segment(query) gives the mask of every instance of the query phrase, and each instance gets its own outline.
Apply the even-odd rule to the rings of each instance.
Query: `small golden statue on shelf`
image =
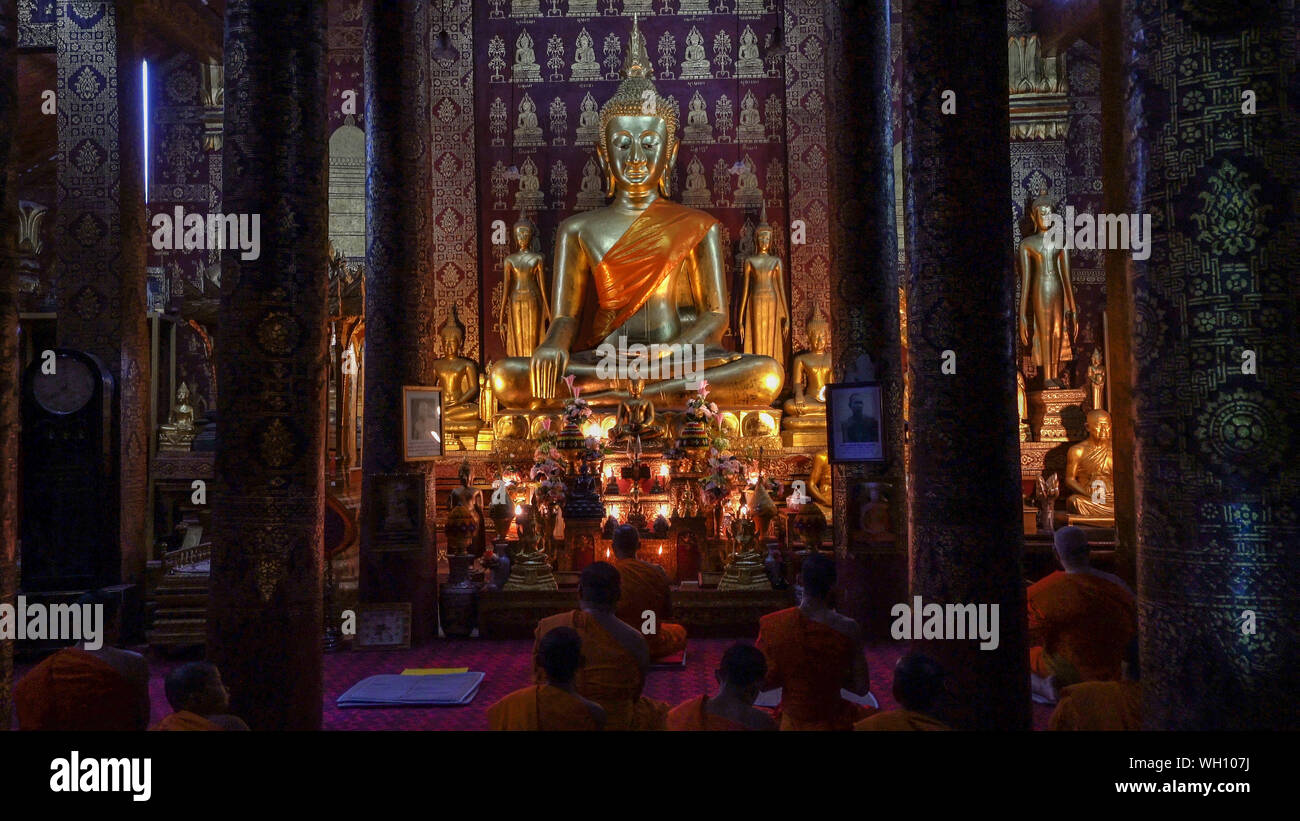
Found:
[[[790,315],[786,301],[781,259],[771,254],[773,232],[767,221],[765,203],[755,233],[756,252],[745,259],[742,274],[742,288],[739,308],[740,318],[740,339],[745,353],[770,357],[782,364],[785,360],[785,342],[789,335]]]
[[[808,481],[808,490],[813,499],[820,505],[827,508],[832,504],[832,476],[827,451],[821,451],[813,455],[811,470]]]
[[[792,365],[791,382],[795,396],[785,401],[782,425],[786,432],[784,437],[786,446],[824,446],[826,442],[826,412],[825,387],[832,379],[829,345],[829,325],[818,304],[807,321],[806,328],[810,349],[795,356]]]
[[[462,450],[473,449],[481,424],[478,400],[480,383],[478,364],[462,355],[465,332],[465,328],[458,318],[454,304],[439,331],[442,355],[432,363],[438,385],[442,390],[444,434],[448,440],[457,442]],[[468,446],[462,437],[468,438]]]
[[[633,378],[626,381],[628,397],[620,401],[611,440],[616,445],[626,444],[635,448],[634,452],[639,454],[642,449],[642,442],[659,438],[662,434],[662,427],[657,424],[654,403],[642,396],[645,380],[640,378]]]
[[[518,525],[519,543],[510,575],[503,588],[508,591],[517,590],[558,590],[558,586],[546,553],[537,547],[541,538],[536,507],[532,504],[517,506],[516,521]]]
[[[169,452],[189,452],[196,433],[194,408],[189,404],[190,392],[186,383],[182,381],[177,391],[175,402],[167,423],[160,426],[159,437],[159,450]]]
[[[1018,249],[1017,262],[1021,283],[1019,306],[1019,330],[1021,344],[1030,348],[1033,362],[1041,371],[1044,389],[1062,388],[1061,369],[1063,343],[1073,340],[1077,332],[1076,303],[1071,284],[1068,250],[1053,242],[1061,234],[1049,230],[1053,221],[1053,206],[1050,198],[1044,195],[1034,199],[1030,207],[1030,217],[1037,231],[1023,238]]]
[[[1025,377],[1021,371],[1017,369],[1017,401],[1020,441],[1027,442],[1032,438],[1029,420],[1029,412]]]
[[[544,284],[543,255],[531,250],[534,233],[533,223],[522,214],[514,226],[514,236],[518,249],[504,260],[505,296],[502,303],[499,319],[504,338],[507,357],[529,357],[542,339],[546,324],[550,319],[550,310],[546,297]]]
[[[461,463],[458,473],[459,485],[450,492],[449,499],[450,509],[444,529],[448,544],[448,555],[460,555],[471,551],[476,534],[482,530],[483,514],[482,494],[480,490],[471,487],[472,473],[470,463],[466,460]]]
[[[892,531],[892,524],[889,503],[883,496],[883,483],[873,481],[865,483],[866,499],[859,509],[859,526],[865,535],[866,541],[870,543],[891,543],[895,541],[895,535]]]
[[[1105,408],[1105,400],[1106,370],[1103,364],[1100,349],[1095,347],[1091,357],[1090,365],[1087,370],[1087,378],[1090,388],[1091,410],[1101,410]]]
[[[1113,463],[1110,431],[1111,422],[1109,413],[1103,410],[1092,410],[1086,416],[1086,427],[1089,434],[1088,438],[1069,448],[1064,479],[1066,486],[1073,492],[1066,500],[1070,524],[1093,524],[1101,526],[1114,526]]]

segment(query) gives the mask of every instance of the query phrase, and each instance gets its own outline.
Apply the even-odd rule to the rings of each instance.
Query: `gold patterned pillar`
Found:
[[[859,380],[867,376],[859,366],[864,357],[870,357],[874,378],[881,382],[885,464],[876,465],[837,465],[833,466],[834,540],[840,559],[847,613],[858,619],[874,638],[889,638],[889,606],[905,599],[907,566],[903,466],[903,366],[900,340],[899,281],[894,201],[893,136],[890,84],[890,14],[887,2],[860,3],[853,0],[833,0],[825,5],[828,185],[830,204],[829,234],[833,372],[836,382]],[[849,537],[858,527],[856,511],[866,499],[859,486],[868,480],[887,483],[896,538],[893,543],[857,544]]]
[[[220,339],[216,347],[218,422],[212,519],[214,529],[208,621],[208,651],[231,689],[231,708],[257,730],[319,730],[321,722],[322,565],[324,510],[327,244],[325,7],[316,0],[230,0],[227,6],[224,54],[226,69],[222,205],[226,214],[260,218],[260,255],[244,260],[240,250],[223,251]]]
[[[435,385],[436,298],[431,269],[434,225],[430,214],[433,162],[430,151],[429,3],[400,0],[367,0],[364,7],[364,92],[368,146],[365,375],[360,587],[362,601],[412,603],[412,640],[421,641],[437,634],[434,476],[433,462],[403,462],[402,386]],[[384,517],[376,504],[394,473],[405,473],[423,484],[419,539],[397,544],[383,532]]]
[[[1006,5],[979,0],[909,0],[904,4],[903,153],[907,191],[907,332],[911,445],[909,487],[910,592],[925,604],[998,606],[999,632],[996,649],[982,649],[976,639],[912,641],[941,661],[956,687],[943,713],[956,726],[968,729],[1029,729],[1030,713],[1025,600],[1020,564],[1023,541],[1015,370],[1015,324],[1010,195],[1007,167],[1009,131]]]
[[[1152,218],[1150,258],[1132,261],[1132,327],[1136,429],[1138,588],[1145,725],[1153,729],[1300,729],[1300,471],[1300,363],[1297,359],[1300,281],[1300,130],[1297,32],[1300,16],[1295,0],[1150,0],[1127,3],[1127,156],[1134,203]]]
[[[15,604],[17,546],[19,422],[19,390],[20,376],[17,329],[17,272],[13,255],[12,238],[15,232],[16,197],[8,167],[15,131],[17,101],[17,17],[16,0],[0,0],[0,604]],[[14,640],[0,640],[0,731],[8,730],[11,724]]]

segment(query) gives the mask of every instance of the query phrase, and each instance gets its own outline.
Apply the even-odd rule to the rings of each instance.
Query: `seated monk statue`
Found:
[[[766,712],[752,706],[760,692],[767,670],[766,661],[761,651],[748,644],[737,642],[725,651],[715,677],[720,689],[714,697],[702,695],[684,702],[671,710],[667,718],[667,730],[672,731],[723,731],[776,730],[776,724]]]
[[[441,346],[441,356],[432,363],[438,385],[442,390],[442,413],[444,437],[459,440],[458,434],[476,434],[481,425],[478,402],[479,392],[479,371],[476,363],[462,355],[465,335],[465,328],[458,318],[454,304],[438,333]],[[468,448],[462,442],[462,449],[471,449],[474,443],[470,440]]]
[[[183,664],[172,670],[165,679],[165,695],[174,712],[149,729],[156,731],[220,731],[225,730],[246,731],[250,728],[241,718],[227,713],[229,706],[229,694],[222,681],[218,668],[211,663],[199,661]]]
[[[1116,731],[1141,729],[1141,692],[1138,656],[1138,641],[1136,636],[1130,641],[1122,667],[1122,681],[1087,681],[1065,687],[1060,693],[1059,701],[1049,720],[1048,730],[1056,731]]]
[[[81,596],[76,605],[100,606],[103,616],[102,627],[81,647],[64,648],[47,657],[27,673],[14,687],[13,700],[20,730],[145,730],[150,720],[149,677],[148,663],[140,654],[111,646],[119,640],[114,626],[117,599],[97,590]]]
[[[818,304],[805,326],[810,349],[793,357],[791,379],[794,395],[783,404],[784,416],[781,426],[788,430],[812,430],[824,433],[826,428],[826,399],[824,393],[825,386],[832,380],[829,346],[829,325]]]
[[[678,149],[678,106],[657,92],[645,41],[634,21],[619,90],[601,109],[597,153],[612,202],[604,207],[578,213],[561,222],[555,238],[551,307],[554,319],[531,357],[505,357],[494,364],[492,378],[495,395],[504,408],[529,408],[556,404],[558,381],[571,374],[584,399],[599,407],[614,407],[623,396],[616,383],[630,361],[648,356],[659,357],[650,367],[670,370],[669,378],[656,378],[644,393],[660,409],[682,408],[704,378],[716,403],[733,407],[769,406],[782,386],[782,366],[770,357],[724,350],[720,343],[729,326],[729,304],[725,274],[725,230],[712,215],[668,200],[669,184]]]
[[[803,590],[801,605],[762,616],[757,645],[768,661],[767,687],[782,687],[781,730],[851,730],[856,722],[871,714],[870,710],[841,698],[841,688],[860,695],[869,694],[870,684],[861,631],[855,621],[836,612],[829,603],[837,577],[834,559],[820,554],[811,554],[804,560],[800,573]]]
[[[579,581],[580,609],[542,619],[536,628],[535,637],[538,643],[552,630],[562,627],[574,628],[581,638],[583,662],[574,678],[575,690],[585,698],[593,700],[606,711],[605,730],[662,730],[668,705],[642,696],[646,673],[651,661],[648,647],[640,632],[620,621],[615,614],[621,591],[619,571],[611,564],[597,561],[582,570]],[[546,681],[541,665],[535,665],[535,681],[540,684]]]
[[[621,593],[616,613],[619,619],[643,635],[653,660],[675,655],[685,650],[687,637],[685,626],[665,622],[671,615],[671,602],[670,583],[663,568],[655,564],[638,559],[639,537],[637,528],[624,523],[616,528],[612,536],[613,563],[620,576]]]
[[[941,666],[934,659],[917,652],[909,652],[899,659],[894,669],[892,692],[895,700],[901,705],[900,709],[879,712],[860,721],[853,726],[855,731],[943,731],[952,729],[931,714],[943,694],[945,674]]]
[[[1089,435],[1085,440],[1071,446],[1067,453],[1067,464],[1064,478],[1066,486],[1073,492],[1066,500],[1067,508],[1074,515],[1069,518],[1071,523],[1083,520],[1112,525],[1114,521],[1113,480],[1113,463],[1111,441],[1111,422],[1109,414],[1103,410],[1090,410],[1086,416],[1085,425]]]
[[[1082,681],[1119,680],[1124,649],[1136,631],[1136,607],[1133,593],[1119,577],[1092,568],[1089,563],[1089,547],[1086,534],[1078,527],[1068,526],[1057,531],[1054,536],[1055,552],[1064,571],[1057,571],[1030,586],[1027,592],[1030,645],[1031,686],[1037,697],[1049,703],[1055,702],[1058,689]]]
[[[535,662],[545,677],[545,683],[522,688],[505,696],[487,710],[489,730],[502,731],[594,731],[603,729],[606,721],[605,710],[598,704],[580,695],[575,689],[574,678],[583,661],[581,637],[575,629],[560,626],[548,632],[537,644]]]

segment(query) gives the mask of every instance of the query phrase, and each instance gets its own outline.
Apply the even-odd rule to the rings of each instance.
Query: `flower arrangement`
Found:
[[[576,386],[574,375],[570,374],[563,379],[568,386],[572,396],[565,400],[562,412],[562,417],[565,425],[576,425],[580,427],[593,415],[593,411],[587,401],[580,398],[581,389]]]
[[[712,448],[709,453],[708,464],[712,472],[700,480],[704,501],[710,505],[718,505],[724,503],[736,489],[744,484],[745,465],[734,455],[721,452],[716,448]]]
[[[538,483],[534,492],[534,503],[551,504],[559,504],[564,500],[565,486],[564,478],[566,470],[565,463],[556,447],[556,435],[551,429],[551,418],[544,418],[541,422],[542,430],[538,437],[538,443],[534,453],[534,463],[529,472],[529,480]]]

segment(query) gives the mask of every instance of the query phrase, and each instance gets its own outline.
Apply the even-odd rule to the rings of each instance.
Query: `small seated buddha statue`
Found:
[[[476,363],[462,355],[465,332],[465,328],[458,318],[454,304],[446,319],[439,330],[442,356],[432,363],[438,385],[442,390],[442,412],[444,435],[449,439],[460,443],[462,449],[473,449],[476,435],[482,424],[478,402],[479,392],[479,369]],[[470,444],[466,448],[461,436],[470,436]]]
[[[831,357],[829,351],[829,325],[818,305],[808,320],[806,326],[810,349],[795,356],[792,365],[793,397],[783,404],[784,415],[783,428],[792,431],[817,431],[824,436],[826,429],[826,399],[824,393],[825,386],[831,381]]]
[[[619,445],[626,443],[635,447],[636,452],[640,452],[642,443],[661,437],[663,433],[662,426],[656,423],[655,404],[642,396],[645,380],[641,378],[626,379],[628,396],[620,402],[611,438],[614,444]]]
[[[190,393],[187,384],[182,381],[177,391],[174,407],[171,412],[168,422],[161,425],[159,433],[159,449],[163,451],[182,452],[190,451],[192,442],[196,435],[195,414],[193,407],[189,403]]]

